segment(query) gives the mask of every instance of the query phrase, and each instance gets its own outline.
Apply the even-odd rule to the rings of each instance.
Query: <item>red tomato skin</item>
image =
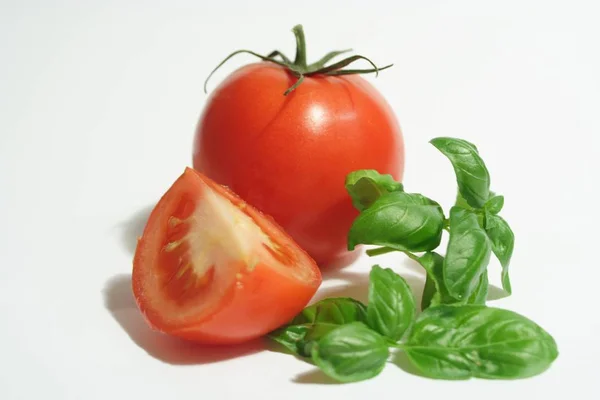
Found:
[[[273,271],[263,263],[257,265],[252,272],[241,279],[241,285],[234,285],[229,291],[221,304],[219,311],[196,324],[191,324],[181,329],[170,330],[169,334],[189,340],[206,344],[237,344],[258,338],[290,321],[292,317],[299,313],[299,305],[307,305],[317,288],[281,275],[274,280]],[[294,292],[294,296],[289,295]]]
[[[258,63],[245,66],[231,74],[211,95],[200,118],[195,134],[193,167],[219,183],[229,187],[246,201],[265,213],[271,215],[322,267],[348,258],[347,234],[358,213],[353,207],[344,186],[346,174],[359,169],[374,169],[382,173],[388,173],[398,180],[402,180],[404,165],[404,145],[400,127],[390,107],[374,87],[358,75],[333,77],[319,76],[305,78],[304,82],[288,96],[282,95],[297,79],[282,67],[268,63]]]

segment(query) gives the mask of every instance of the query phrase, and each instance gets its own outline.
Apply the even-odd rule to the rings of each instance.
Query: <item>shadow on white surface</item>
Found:
[[[400,257],[402,258],[401,262],[402,266],[416,275],[422,277],[424,281],[425,280],[426,274],[424,268],[417,262],[413,260],[407,256],[401,253]]]
[[[154,206],[147,206],[135,213],[127,220],[122,223],[122,229],[121,240],[124,248],[132,254],[135,253],[138,238],[141,237],[147,221]]]
[[[151,356],[166,363],[180,365],[208,364],[255,353],[265,350],[265,343],[261,339],[240,345],[230,346],[204,346],[165,335],[150,329],[136,305],[131,288],[131,274],[121,274],[113,277],[107,281],[103,294],[106,308],[129,336],[133,342],[143,349]]]
[[[309,371],[298,375],[292,379],[292,382],[302,384],[312,384],[335,385],[339,385],[343,383],[337,381],[323,373],[321,370],[315,368],[315,369]]]
[[[315,368],[315,369],[306,372],[298,375],[292,379],[292,382],[302,384],[314,384],[329,385],[333,384],[337,385],[344,384],[329,377],[320,370]],[[394,353],[393,353],[388,362],[388,364],[393,364],[404,371],[412,375],[423,377],[425,377],[410,361],[404,352],[399,351]]]
[[[498,300],[503,298],[508,297],[508,293],[503,290],[503,289],[491,284],[490,284],[488,288],[488,292],[487,301],[491,301]]]

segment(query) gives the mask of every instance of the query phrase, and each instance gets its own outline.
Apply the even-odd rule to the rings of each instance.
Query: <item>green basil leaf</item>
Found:
[[[489,283],[487,271],[485,271],[481,276],[479,281],[474,291],[464,304],[485,305],[486,303],[489,287]]]
[[[374,170],[360,170],[349,173],[346,178],[345,185],[347,191],[352,199],[354,207],[361,211],[367,208],[381,196],[386,193],[398,191],[403,191],[403,185],[395,180],[391,175],[387,174],[383,175]]]
[[[311,357],[312,348],[317,341],[322,337],[342,325],[330,323],[317,323],[309,326],[309,328],[305,336],[297,342],[297,351],[299,356],[306,357]]]
[[[420,257],[408,253],[411,258],[420,263],[426,271],[427,275],[421,303],[421,309],[424,310],[431,306],[436,306],[442,304],[454,305],[471,304],[484,304],[487,298],[489,282],[488,281],[487,273],[483,273],[473,293],[467,298],[463,300],[459,300],[455,299],[449,295],[443,279],[443,270],[444,258],[435,252],[427,253]]]
[[[424,375],[440,379],[463,379],[474,377],[493,379],[509,379],[524,378],[539,374],[548,368],[559,354],[554,340],[546,331],[529,319],[511,311],[474,305],[456,306],[442,306],[427,308],[417,320],[404,347],[409,358]]]
[[[484,209],[491,207],[492,210],[497,210],[497,212],[501,211],[504,204],[504,197],[501,195],[496,195],[493,191],[489,190],[489,197],[488,201],[484,205]],[[454,205],[468,210],[475,210],[475,208],[471,207],[467,202],[462,196],[459,190],[458,191]]]
[[[502,285],[505,291],[510,294],[512,293],[512,289],[509,276],[509,266],[514,247],[514,234],[507,222],[501,217],[490,213],[486,213],[485,226],[486,233],[491,243],[492,249],[494,253],[500,262],[502,267]]]
[[[301,355],[301,349],[298,343],[302,342],[307,333],[309,332],[310,328],[308,325],[289,325],[278,329],[268,334],[269,338],[280,344],[294,354]]]
[[[460,193],[469,205],[475,208],[481,208],[489,198],[490,177],[488,171],[475,146],[465,140],[445,137],[434,138],[431,143],[447,157],[449,158],[453,166],[455,172]]]
[[[455,206],[469,210],[473,210],[473,209],[462,196],[459,191],[457,194],[455,202]]]
[[[293,353],[305,357],[310,357],[310,349],[311,343],[330,331],[341,325],[357,321],[363,322],[367,322],[367,315],[366,306],[360,302],[351,298],[328,298],[320,301],[306,308],[292,320],[289,324],[271,332],[268,336],[285,347]]]
[[[339,325],[357,321],[366,322],[366,306],[359,301],[351,298],[341,297],[336,298],[328,298],[317,302],[307,307],[291,321],[291,325],[303,324],[328,323]]]
[[[484,204],[484,210],[492,214],[497,214],[502,210],[504,203],[504,196],[500,195],[496,195],[492,197]]]
[[[369,295],[369,301],[367,307],[367,322],[370,327],[384,336],[395,341],[400,340],[413,323],[416,315],[416,308],[414,296],[409,286],[403,278],[390,269],[384,269],[375,264],[370,272]]]
[[[439,292],[436,287],[436,283],[428,273],[426,279],[423,290],[421,301],[421,310],[424,310],[431,306],[435,306],[441,304],[441,296]]]
[[[454,300],[448,294],[443,281],[443,268],[444,258],[436,252],[429,252],[419,257],[411,253],[406,253],[410,258],[418,262],[426,271],[426,279],[421,302],[421,309],[423,310],[431,306],[438,305],[446,302],[449,300]]]
[[[443,274],[444,283],[450,295],[458,300],[463,300],[469,297],[475,290],[480,280],[481,276],[486,270],[491,255],[491,245],[486,233],[480,225],[477,216],[474,212],[454,206],[450,212],[450,234],[446,256],[444,261]]]
[[[311,350],[313,362],[327,375],[341,382],[350,382],[359,381],[371,378],[379,374],[383,369],[389,355],[388,344],[383,337],[360,322],[349,323],[329,332],[313,345]]]
[[[368,208],[362,212],[355,220],[349,232],[348,241],[348,249],[353,250],[357,244],[367,244],[384,246],[400,250],[417,251],[427,251],[436,248],[440,242],[443,228],[444,214],[439,204],[421,195],[402,192],[391,192],[381,196]]]

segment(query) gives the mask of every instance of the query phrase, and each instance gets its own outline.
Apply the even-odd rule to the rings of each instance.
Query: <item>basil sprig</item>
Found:
[[[512,289],[508,270],[514,247],[514,235],[508,224],[499,214],[504,206],[504,197],[490,191],[490,176],[476,146],[462,139],[436,138],[430,142],[449,159],[455,171],[458,193],[447,220],[439,203],[419,194],[405,192],[404,186],[389,175],[382,175],[373,170],[361,170],[348,174],[345,185],[355,207],[360,213],[353,223],[348,235],[348,247],[351,251],[358,244],[383,246],[367,252],[372,255],[395,251],[403,252],[422,266],[427,273],[419,315],[411,289],[404,279],[389,268],[373,267],[369,276],[368,305],[349,298],[334,298],[322,300],[306,308],[287,325],[268,335],[294,354],[311,362],[329,376],[341,382],[351,382],[373,378],[384,369],[391,349],[404,351],[412,364],[425,376],[437,379],[463,379],[472,378],[505,379],[525,378],[544,372],[558,356],[556,343],[549,333],[527,318],[511,311],[486,306],[489,283],[487,269],[492,252],[502,265],[502,286],[509,295]],[[445,255],[434,251],[440,244],[444,229],[450,233]]]
[[[450,211],[449,219],[445,219],[443,210],[438,203],[420,194],[406,193],[400,183],[392,184],[390,175],[381,175],[371,170],[354,171],[346,178],[346,189],[353,199],[364,198],[368,186],[369,200],[356,208],[361,212],[352,225],[348,238],[348,247],[352,250],[358,244],[377,245],[383,248],[370,251],[371,255],[395,250],[406,252],[431,252],[439,246],[444,228],[451,233],[442,269],[437,276],[449,296],[440,296],[440,304],[467,303],[476,289],[482,291],[482,276],[487,269],[491,252],[500,261],[502,268],[502,286],[510,296],[512,289],[509,274],[509,266],[514,247],[514,234],[508,224],[499,214],[504,206],[504,197],[490,191],[490,174],[475,145],[465,140],[445,137],[431,139],[432,144],[450,160],[455,172],[458,191],[455,204]],[[431,283],[425,287],[428,291],[422,298],[428,299],[433,297],[432,287],[437,291],[442,290],[428,271]],[[370,183],[358,185],[363,179]]]
[[[503,288],[508,294],[512,293],[509,275],[509,265],[514,246],[514,234],[507,222],[498,215],[504,205],[504,197],[490,191],[490,174],[475,145],[461,139],[443,137],[431,140],[432,144],[450,160],[455,171],[458,188],[458,193],[455,206],[476,214],[479,225],[485,232],[490,242],[493,252],[502,265],[502,282]],[[462,291],[463,293],[454,292],[455,295],[463,295],[469,291]],[[449,226],[452,237],[452,218]]]
[[[374,266],[370,274],[369,299],[365,312],[363,304],[347,299],[334,298],[323,300],[307,308],[290,324],[272,333],[271,337],[318,367],[327,375],[341,382],[359,381],[375,377],[384,369],[392,348],[405,351],[412,364],[425,376],[438,379],[464,379],[472,377],[494,379],[512,379],[529,377],[544,372],[558,356],[557,345],[548,332],[527,318],[512,311],[472,304],[430,306],[417,317],[415,301],[406,281],[392,270]]]

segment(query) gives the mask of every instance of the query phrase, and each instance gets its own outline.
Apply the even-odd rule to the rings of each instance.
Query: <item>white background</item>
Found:
[[[560,1],[335,1],[265,1],[96,1],[0,1],[0,399],[91,399],[342,398],[501,399],[534,396],[573,396],[598,399],[599,366],[598,258],[600,65],[598,13],[592,2]],[[453,173],[447,160],[426,142],[436,136],[457,136],[476,143],[491,172],[493,190],[506,195],[505,215],[518,237],[512,265],[513,296],[490,303],[518,311],[539,323],[557,339],[561,356],[545,374],[524,381],[432,381],[406,372],[391,363],[378,378],[358,384],[332,385],[309,365],[255,343],[234,348],[213,349],[183,344],[148,331],[132,301],[129,285],[133,249],[149,209],[190,161],[194,128],[206,98],[202,90],[203,79],[226,54],[241,47],[265,53],[278,47],[292,56],[294,43],[290,29],[297,23],[304,23],[311,60],[332,49],[351,47],[381,64],[396,63],[377,78],[369,77],[395,109],[404,132],[407,149],[405,184],[409,190],[429,195],[447,207],[454,197]],[[397,254],[373,260],[364,257],[343,272],[330,275],[319,295],[366,296],[366,273],[373,262],[396,268],[419,292],[424,282],[421,272]],[[239,57],[216,75],[211,87],[250,58]],[[498,263],[492,264],[492,282],[498,285]]]

